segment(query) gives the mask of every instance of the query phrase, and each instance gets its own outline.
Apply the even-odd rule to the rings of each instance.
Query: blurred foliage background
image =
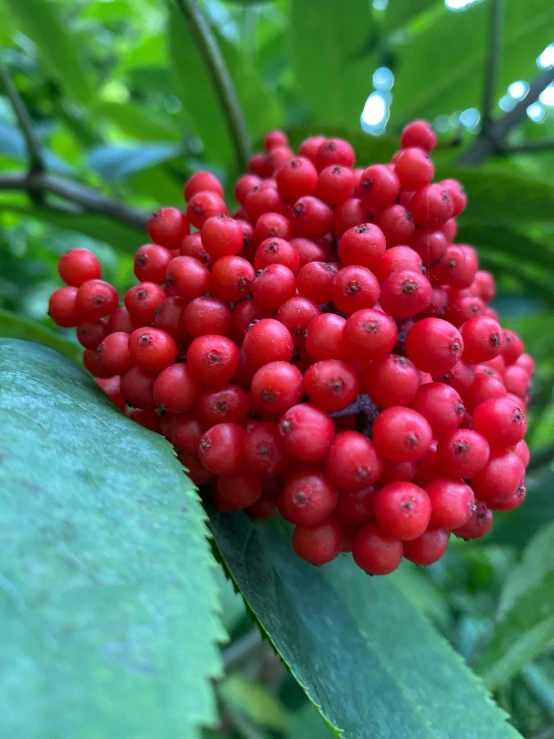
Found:
[[[494,531],[480,546],[455,543],[442,561],[425,572],[404,566],[394,577],[407,598],[421,609],[480,674],[524,737],[554,738],[554,528],[554,353],[554,6],[551,0],[283,0],[204,0],[200,5],[225,58],[255,146],[268,128],[285,127],[295,145],[308,133],[340,134],[354,141],[360,166],[387,159],[395,151],[398,132],[414,116],[432,121],[440,137],[436,158],[439,176],[456,176],[466,185],[470,203],[460,222],[459,239],[478,246],[483,266],[495,272],[500,290],[495,304],[506,324],[520,332],[538,364],[531,406],[529,440],[534,451],[527,503],[515,513],[499,515]],[[45,313],[48,294],[58,285],[57,258],[72,245],[86,246],[99,254],[107,279],[123,290],[129,286],[134,251],[144,242],[143,215],[163,204],[182,206],[182,184],[193,171],[206,168],[218,174],[229,190],[240,170],[222,109],[179,3],[147,0],[0,0],[0,334],[46,341],[74,355],[71,333],[55,335]],[[220,572],[224,624],[232,639],[223,653],[227,676],[218,685],[221,727],[205,737],[315,738],[331,735],[292,677],[252,630],[242,602]],[[40,161],[28,179],[28,148],[7,90],[12,81],[30,117],[48,177],[59,185],[44,189]]]

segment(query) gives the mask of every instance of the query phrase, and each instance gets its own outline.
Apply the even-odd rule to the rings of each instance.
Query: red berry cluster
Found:
[[[162,208],[150,218],[147,228],[152,241],[135,252],[135,275],[140,282],[126,291],[121,307],[116,289],[102,280],[98,259],[85,249],[73,249],[60,259],[59,272],[66,285],[50,298],[50,315],[61,326],[75,326],[84,351],[84,364],[111,399],[136,421],[170,439],[196,485],[209,485],[214,505],[229,513],[243,508],[261,519],[277,512],[295,526],[292,545],[300,557],[319,566],[350,550],[357,565],[373,575],[395,571],[404,557],[420,565],[432,564],[444,554],[451,532],[467,540],[482,537],[491,528],[493,512],[514,509],[526,498],[524,476],[529,454],[525,440],[525,410],[534,363],[516,333],[501,328],[495,311],[487,305],[496,292],[493,275],[478,269],[478,257],[471,245],[454,243],[457,217],[467,205],[464,190],[456,180],[433,182],[435,134],[427,123],[417,120],[403,129],[401,146],[390,163],[354,169],[354,150],[345,140],[316,137],[303,141],[296,156],[282,131],[267,134],[264,153],[256,154],[233,190],[241,209],[230,217],[220,182],[210,172],[196,172],[185,185],[186,214],[175,208]]]

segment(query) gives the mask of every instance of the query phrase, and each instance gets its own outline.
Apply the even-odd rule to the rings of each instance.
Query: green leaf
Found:
[[[491,641],[477,668],[489,688],[494,688],[502,684],[550,645],[554,639],[554,522],[541,529],[524,550],[522,561],[508,575],[501,592],[496,627]]]
[[[446,169],[437,169],[437,179],[452,177],[460,180],[466,190],[468,198],[468,206],[462,217],[494,223],[514,223],[518,224],[531,222],[550,223],[554,221],[554,183],[507,171],[490,169],[483,170],[450,167]]]
[[[256,724],[280,732],[286,733],[288,729],[289,715],[282,703],[262,684],[240,673],[235,673],[226,678],[219,686],[219,695],[225,704],[239,711]]]
[[[94,214],[66,213],[36,206],[21,206],[0,200],[0,211],[5,210],[38,220],[76,233],[81,233],[92,238],[110,245],[123,253],[134,253],[147,237],[145,232],[116,222],[110,219]]]
[[[439,5],[438,0],[412,0],[408,3],[403,0],[389,0],[385,9],[383,28],[386,33],[403,27],[419,15]]]
[[[177,121],[165,116],[158,109],[151,110],[131,104],[124,104],[113,102],[104,102],[94,108],[95,112],[116,124],[127,135],[140,140],[162,141],[166,140],[175,141],[179,139],[179,126]]]
[[[213,723],[216,715],[210,679],[221,672],[215,641],[223,635],[216,617],[217,598],[203,512],[192,484],[187,479],[166,440],[135,424],[115,408],[89,377],[49,349],[25,342],[2,340],[0,344],[0,415],[3,431],[0,437],[1,580],[0,607],[3,635],[0,651],[0,690],[6,702],[0,716],[0,735],[25,739],[115,737],[199,737],[199,726]]]
[[[88,152],[88,165],[109,182],[115,182],[126,178],[135,173],[145,170],[172,159],[182,153],[182,148],[180,144],[166,142],[158,143],[153,142],[128,146],[122,146],[98,145]]]
[[[60,18],[59,4],[48,0],[2,0],[18,23],[22,32],[35,43],[42,62],[49,73],[73,100],[84,105],[90,102],[94,95],[88,72],[83,62],[65,19]]]
[[[7,120],[0,118],[0,154],[5,155],[8,159],[27,163],[28,158],[27,151],[24,138],[19,128]],[[56,154],[48,149],[43,148],[42,151],[46,165],[49,169],[66,174],[70,174],[74,173],[74,168]]]
[[[471,106],[481,108],[483,70],[488,49],[488,21],[489,3],[476,3],[462,12],[453,12],[446,7],[439,8],[427,22],[420,25],[411,35],[406,45],[399,47],[399,65],[393,90],[392,116],[394,120],[404,122],[408,119],[421,116],[428,118],[463,110]],[[501,64],[495,100],[499,100],[510,83],[518,79],[529,80],[536,72],[535,59],[552,40],[552,24],[554,20],[554,8],[550,0],[526,0],[526,3],[506,2],[502,33]],[[445,49],[439,64],[436,55],[428,52],[432,49]],[[449,42],[445,48],[445,38]]]
[[[343,3],[336,0],[291,0],[289,24],[293,56],[292,60],[296,84],[300,97],[318,123],[344,124],[350,127],[357,127],[367,97],[373,91],[372,76],[375,67],[367,50],[368,44],[376,30],[371,18],[370,3],[366,0],[349,0]]]
[[[540,268],[554,269],[554,247],[544,242],[539,242],[507,227],[494,222],[485,224],[473,221],[464,220],[458,229],[457,241],[471,244],[481,250],[482,253],[491,252],[497,253],[507,257],[513,257],[516,261],[535,265]]]
[[[38,323],[21,317],[13,313],[0,309],[0,338],[8,338],[21,339],[36,342],[49,347],[57,351],[71,361],[77,364],[81,364],[82,347],[74,342]]]
[[[289,739],[329,739],[337,734],[329,729],[312,704],[307,704],[302,709],[295,713],[292,719]]]
[[[169,14],[169,49],[182,100],[193,122],[197,135],[201,138],[204,145],[206,160],[211,163],[228,163],[232,158],[231,141],[222,110],[210,78],[185,21],[173,2]],[[238,48],[220,34],[215,34],[232,78],[251,134],[255,138],[261,136],[268,127],[281,125],[282,113],[276,96],[262,81],[258,74]]]
[[[386,578],[369,578],[345,558],[317,570],[296,557],[287,536],[267,522],[255,524],[242,514],[231,516],[215,513],[211,517],[211,527],[223,560],[261,626],[297,680],[331,726],[344,731],[344,739],[429,739],[432,735],[444,739],[481,736],[483,726],[487,726],[487,739],[503,739],[519,736],[505,721],[504,713],[494,705],[475,677],[463,664],[461,659]]]

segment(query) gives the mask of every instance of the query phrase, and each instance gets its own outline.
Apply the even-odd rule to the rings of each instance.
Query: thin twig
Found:
[[[0,61],[0,77],[17,119],[23,136],[25,141],[29,165],[29,173],[32,174],[44,172],[46,168],[44,162],[41,151],[41,147],[39,142],[35,135],[31,118],[23,100],[11,77],[6,67]]]
[[[257,651],[262,643],[262,639],[258,628],[254,628],[222,651],[224,669],[226,673],[233,671],[242,665]]]
[[[12,174],[0,175],[0,190],[5,190],[32,192],[49,193],[82,207],[84,211],[106,216],[126,225],[143,230],[150,215],[147,211],[131,207],[106,197],[93,189],[70,180],[54,177],[44,173],[35,173],[31,174]]]
[[[210,27],[198,6],[197,0],[176,0],[178,6],[182,12],[188,24],[212,81],[234,145],[238,164],[241,170],[246,171],[251,149],[248,131],[245,120],[234,85],[222,54],[215,37]]]
[[[536,141],[531,141],[520,144],[508,146],[503,146],[499,148],[497,153],[500,155],[525,154],[530,154],[547,150],[554,149],[554,139],[540,139]]]
[[[525,98],[517,103],[512,110],[506,113],[499,119],[492,123],[486,136],[480,135],[474,143],[457,159],[457,164],[461,166],[473,166],[478,165],[503,148],[507,137],[513,128],[525,119],[527,108],[536,101],[545,88],[554,81],[554,67],[541,71],[530,84],[529,90]]]
[[[489,19],[488,52],[485,69],[482,112],[482,135],[487,137],[491,125],[496,93],[498,72],[500,61],[501,46],[502,38],[502,29],[504,5],[503,0],[491,0],[490,4]]]

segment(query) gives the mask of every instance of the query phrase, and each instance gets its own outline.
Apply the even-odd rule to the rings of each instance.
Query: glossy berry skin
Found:
[[[516,491],[524,479],[525,473],[525,468],[519,456],[512,451],[492,452],[489,460],[481,472],[471,479],[471,485],[477,498],[485,502],[503,501],[511,497]]]
[[[444,478],[438,478],[425,484],[425,489],[431,502],[432,509],[430,521],[430,527],[451,530],[459,528],[467,523],[475,509],[475,500],[473,491],[470,486],[459,480]]]
[[[207,267],[211,266],[212,261],[209,255],[205,250],[201,240],[200,232],[195,232],[185,236],[181,242],[179,251],[181,256],[186,256],[194,258]],[[175,256],[174,252],[170,251],[171,259]]]
[[[230,423],[221,423],[212,427],[203,434],[198,445],[198,455],[204,467],[215,474],[229,476],[237,475],[242,471],[244,464],[244,454],[243,445],[245,432],[241,425]]]
[[[400,204],[394,204],[380,211],[375,217],[374,221],[375,225],[379,227],[385,236],[388,248],[409,243],[414,235],[416,228],[413,218],[409,210]]]
[[[252,295],[260,307],[272,310],[278,310],[285,301],[295,296],[296,292],[296,280],[293,272],[287,266],[280,264],[272,264],[257,274],[252,286]]]
[[[396,354],[387,354],[386,356],[376,359],[367,365],[361,374],[361,382],[363,390],[368,394],[376,405],[383,408],[394,406],[408,406],[413,400],[420,384],[420,373],[409,359]]]
[[[227,384],[214,387],[209,387],[203,390],[197,401],[197,408],[199,419],[204,428],[209,428],[219,423],[227,422],[243,424],[246,420],[249,410],[248,396],[244,390],[233,384]]]
[[[326,203],[313,196],[304,196],[296,201],[292,208],[290,217],[293,234],[297,237],[303,237],[311,239],[318,239],[323,237],[330,230],[333,219],[333,212]]]
[[[258,247],[254,256],[254,268],[261,271],[272,264],[281,264],[290,269],[295,274],[300,270],[300,258],[297,251],[294,248],[286,239],[274,237],[263,240]]]
[[[501,340],[502,332],[501,328],[497,322],[491,318],[484,316],[475,316],[466,321],[462,326],[460,330],[464,343],[464,359],[474,362],[485,362],[501,354],[502,348]]]
[[[423,271],[422,260],[414,250],[409,247],[399,245],[388,249],[381,257],[377,265],[373,269],[374,273],[382,285],[388,277],[397,272],[403,270],[407,270],[422,275]]]
[[[428,280],[423,274],[410,270],[400,270],[393,272],[383,281],[379,298],[382,309],[389,315],[396,318],[405,318],[416,315],[425,309],[431,301],[432,295],[432,289]]]
[[[70,250],[60,257],[58,265],[58,271],[61,278],[67,285],[74,287],[79,287],[89,280],[93,280],[100,279],[102,275],[101,265],[95,254],[89,250],[82,248],[75,248]]]
[[[493,516],[492,512],[483,501],[477,501],[476,505],[476,509],[467,523],[463,526],[453,531],[454,535],[465,540],[471,540],[481,538],[487,534],[491,527],[493,522]]]
[[[346,430],[336,435],[331,444],[327,453],[325,464],[328,475],[339,488],[353,492],[357,492],[378,481],[383,471],[383,462],[372,441],[362,434],[353,430]]]
[[[280,361],[268,363],[257,370],[252,379],[251,391],[256,400],[257,405],[272,413],[282,413],[301,401],[303,393],[303,380],[301,372],[293,365],[287,362]]]
[[[527,428],[527,424],[524,409],[520,403],[507,397],[487,399],[475,409],[472,416],[472,428],[485,437],[491,446],[497,448],[504,448],[513,446],[523,439]]]
[[[333,422],[325,412],[311,404],[303,403],[292,407],[284,413],[278,425],[279,433],[283,448],[292,456],[306,462],[314,462],[324,457],[331,443],[334,433]]]
[[[253,324],[244,337],[243,349],[248,362],[254,367],[258,368],[271,362],[278,361],[290,362],[294,348],[293,341],[290,333],[284,325],[275,319],[262,319]]]
[[[161,371],[155,381],[153,390],[154,398],[158,407],[176,413],[186,413],[196,407],[203,388],[202,384],[195,378],[186,364],[179,363],[172,365]]]
[[[453,211],[452,216],[456,217],[464,211],[467,203],[467,197],[463,187],[456,179],[447,179],[440,182],[441,186],[449,193],[453,206]]]
[[[177,342],[183,341],[187,336],[187,331],[184,322],[184,313],[188,303],[185,299],[178,296],[172,296],[163,300],[156,310],[153,322],[152,323],[153,327],[160,329],[171,335]]]
[[[420,386],[410,406],[414,410],[421,414],[429,423],[432,429],[434,439],[438,439],[459,427],[464,418],[465,410],[462,400],[454,388],[444,384],[432,382]]]
[[[346,320],[340,316],[330,313],[322,313],[312,319],[307,330],[305,345],[307,352],[313,361],[345,357],[345,352],[343,338],[343,334],[346,323]]]
[[[129,352],[139,366],[146,371],[151,372],[159,372],[175,362],[178,355],[178,350],[176,342],[170,335],[159,329],[151,327],[145,327],[134,330],[128,337],[128,344]]]
[[[307,335],[308,329],[313,319],[322,314],[321,310],[317,304],[305,298],[299,296],[295,296],[286,301],[279,309],[277,313],[276,318],[287,327],[293,339],[295,346],[303,346]]]
[[[223,214],[207,218],[201,229],[201,238],[204,248],[214,262],[224,256],[237,256],[240,252],[243,246],[243,231],[239,223]]]
[[[217,487],[222,499],[230,506],[236,510],[240,510],[254,505],[261,495],[263,490],[263,479],[248,472],[244,472],[241,474],[230,476],[218,476],[217,481]]]
[[[340,238],[338,246],[338,257],[343,265],[357,265],[365,267],[372,270],[379,266],[382,257],[385,253],[387,245],[383,233],[378,227],[373,224],[368,223],[359,225],[347,230]]]
[[[88,349],[94,349],[98,346],[108,333],[108,328],[107,321],[101,319],[100,321],[94,322],[87,322],[79,324],[76,329],[76,335],[79,342],[82,346]]]
[[[213,266],[211,272],[209,284],[209,290],[212,295],[225,301],[236,303],[246,297],[250,292],[256,276],[254,268],[247,260],[237,256],[226,256],[217,260]]]
[[[137,327],[132,320],[128,310],[124,307],[116,309],[110,316],[108,319],[108,332],[111,333],[115,331],[123,331],[130,333]]]
[[[297,287],[299,294],[313,301],[317,304],[323,304],[331,301],[331,297],[333,280],[338,271],[337,266],[327,263],[319,261],[313,261],[303,266],[300,270],[297,276]]]
[[[194,227],[201,229],[204,224],[209,218],[217,216],[221,214],[228,215],[228,210],[222,197],[218,193],[207,191],[203,191],[194,195],[189,202],[187,208],[187,218]],[[178,243],[176,247],[169,246],[168,248],[178,248]]]
[[[202,296],[193,300],[189,303],[185,305],[182,316],[182,323],[186,333],[194,338],[208,334],[218,334],[225,336],[231,331],[232,319],[231,309],[227,303],[222,300],[212,297]]]
[[[291,159],[281,166],[276,175],[277,187],[282,198],[289,203],[294,203],[300,198],[309,195],[315,195],[318,183],[318,175],[317,170],[314,165],[310,160],[300,156]]]
[[[371,575],[386,575],[391,573],[399,567],[403,556],[403,543],[382,531],[377,524],[371,523],[357,530],[352,543],[352,553],[354,560],[359,567]]]
[[[361,174],[360,181],[360,197],[364,205],[369,208],[382,209],[395,203],[400,193],[400,183],[397,176],[394,171],[385,165],[376,164],[369,167]]]
[[[136,366],[121,376],[120,385],[120,392],[126,403],[131,406],[143,409],[154,409],[156,405],[153,394],[155,375]]]
[[[334,359],[329,359],[312,364],[305,373],[304,380],[304,388],[311,401],[321,408],[328,411],[336,411],[344,409],[354,401],[358,394],[359,386],[358,375],[349,363]]]
[[[184,256],[178,256],[170,261],[167,267],[166,276],[167,283],[174,288],[174,294],[189,300],[196,298],[208,292],[210,285],[210,274],[207,268],[200,262],[192,257]]]
[[[373,429],[373,440],[380,454],[387,459],[393,462],[404,462],[420,459],[427,452],[432,440],[432,432],[431,427],[425,418],[420,414],[408,408],[396,406],[384,409],[374,422]]]
[[[321,472],[313,471],[301,471],[289,477],[278,501],[279,511],[283,518],[290,523],[306,526],[313,526],[323,522],[332,514],[336,506],[338,495],[338,491],[329,478]]]
[[[413,192],[431,183],[434,177],[435,169],[430,157],[427,152],[418,147],[408,147],[401,150],[395,160],[395,166],[394,170],[402,189]]]
[[[425,532],[419,537],[413,540],[404,542],[404,557],[415,564],[421,566],[428,566],[435,563],[445,554],[448,544],[450,532],[444,529],[433,529]]]
[[[159,210],[152,214],[147,223],[147,230],[150,237],[154,243],[169,249],[178,249],[184,236],[189,233],[189,223],[187,217],[182,212],[175,208],[167,207]]]
[[[117,375],[106,379],[96,378],[96,382],[104,391],[110,399],[120,410],[125,411],[126,404],[120,392],[120,379]]]
[[[488,443],[482,435],[471,429],[458,429],[442,437],[439,442],[437,451],[442,464],[449,475],[455,478],[470,479],[480,473],[488,462],[490,455],[490,448]]]
[[[331,138],[323,141],[317,150],[315,161],[316,166],[319,172],[331,165],[339,165],[350,168],[354,165],[355,155],[353,148],[347,141],[336,138]]]
[[[124,300],[125,305],[133,323],[139,326],[146,326],[153,323],[158,308],[166,298],[166,294],[162,288],[158,284],[151,282],[143,282],[131,288],[125,293]]]
[[[209,172],[205,171],[200,171],[193,174],[186,183],[184,189],[184,198],[187,202],[191,200],[193,196],[200,192],[209,191],[215,192],[222,197],[224,196],[224,191],[222,186],[217,177]]]
[[[418,190],[410,201],[409,207],[415,222],[417,226],[428,228],[437,228],[444,224],[453,215],[453,207],[451,199],[447,191],[439,184],[434,183],[425,186]]]
[[[395,482],[385,486],[376,494],[374,509],[374,515],[381,529],[392,537],[402,540],[410,540],[421,536],[428,526],[431,514],[431,503],[426,491],[410,482]]]
[[[237,369],[239,361],[239,354],[238,349],[234,342],[226,337],[214,334],[210,334],[195,338],[188,348],[187,355],[187,363],[191,371],[199,381],[206,384],[215,385],[225,384],[231,380]]]
[[[118,302],[118,294],[116,289],[110,284],[104,281],[97,279],[83,282],[76,293],[76,309],[81,321],[94,321],[106,316],[113,312],[117,308]]]
[[[446,321],[438,318],[425,318],[414,325],[408,333],[406,341],[406,348],[409,359],[422,371],[439,373],[448,371],[461,359],[464,347],[462,336],[458,330]]]
[[[335,518],[344,524],[355,526],[363,525],[374,521],[374,506],[375,496],[379,489],[377,485],[365,487],[358,491],[353,491],[341,490],[340,489],[334,514]]]
[[[78,288],[68,286],[56,289],[50,296],[48,306],[48,314],[57,325],[64,328],[75,327],[84,320],[83,319],[77,305],[77,298]]]
[[[110,334],[96,347],[96,351],[100,364],[106,372],[112,375],[123,375],[136,365],[136,361],[129,351],[129,335],[123,332],[115,332]]]
[[[325,521],[315,526],[296,526],[293,532],[292,545],[297,555],[302,559],[316,566],[321,566],[335,559],[341,551],[343,536],[343,531],[341,525],[331,517]]]
[[[136,277],[140,281],[154,282],[160,284],[166,282],[166,276],[167,266],[173,257],[171,252],[167,248],[153,244],[146,244],[139,248],[135,254],[134,261],[134,272]]]
[[[436,135],[431,126],[427,121],[421,120],[416,120],[406,125],[401,134],[401,145],[403,148],[412,147],[418,147],[427,152],[432,152],[436,145],[437,139]]]
[[[257,424],[247,431],[243,446],[245,461],[245,467],[250,471],[265,477],[281,473],[289,464],[289,457],[285,451],[280,439],[277,426],[269,422],[257,423]]]
[[[489,502],[489,508],[494,511],[509,511],[517,508],[524,503],[527,493],[527,487],[525,481],[522,481],[514,494],[510,498],[500,501],[495,501]]]
[[[337,165],[332,165],[322,170],[319,176],[315,195],[329,206],[335,206],[339,204],[352,196],[354,191],[354,174],[351,169]]]
[[[344,314],[350,315],[360,310],[373,307],[379,297],[380,289],[378,281],[371,271],[364,267],[351,265],[345,267],[334,277],[332,287],[332,299],[336,307]]]

